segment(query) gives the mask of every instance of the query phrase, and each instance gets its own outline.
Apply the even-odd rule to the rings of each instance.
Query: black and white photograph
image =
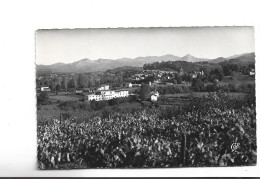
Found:
[[[99,28],[65,29],[40,29],[35,32],[36,72],[35,86],[37,103],[37,165],[39,170],[89,169],[90,168],[124,168],[129,169],[158,168],[220,167],[257,166],[256,122],[255,67],[255,43],[254,26],[217,26],[215,27],[164,27],[142,28]]]

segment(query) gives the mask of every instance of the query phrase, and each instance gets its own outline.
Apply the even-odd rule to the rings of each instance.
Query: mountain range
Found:
[[[129,58],[123,58],[115,60],[108,59],[104,59],[92,60],[86,58],[75,62],[66,64],[64,63],[57,63],[50,65],[36,65],[36,71],[38,72],[42,72],[46,71],[51,72],[70,73],[73,72],[80,73],[84,73],[98,71],[105,71],[111,69],[115,69],[121,67],[127,66],[134,67],[142,67],[144,64],[149,63],[167,61],[176,61],[199,62],[204,62],[206,61],[210,63],[218,63],[231,60],[237,60],[242,63],[255,62],[255,53],[253,52],[251,53],[246,53],[225,58],[224,57],[220,57],[215,59],[210,59],[198,58],[188,54],[182,57],[175,56],[170,54],[162,56],[154,56],[138,57],[133,59]]]

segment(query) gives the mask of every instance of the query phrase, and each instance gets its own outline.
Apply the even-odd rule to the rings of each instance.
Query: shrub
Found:
[[[110,114],[111,114],[111,110],[110,110],[107,108],[106,108],[102,110],[102,117],[105,118],[109,118]]]
[[[50,103],[49,98],[49,96],[47,92],[41,92],[39,96],[37,98],[37,104],[40,104],[45,105]]]
[[[90,102],[90,105],[93,110],[98,110],[102,109],[107,106],[108,106],[108,101],[96,101],[94,100]]]

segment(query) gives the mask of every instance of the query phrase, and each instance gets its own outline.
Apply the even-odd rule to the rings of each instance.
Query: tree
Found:
[[[70,80],[66,77],[64,77],[61,82],[61,87],[62,89],[66,89],[67,91],[68,87],[68,80]]]
[[[176,79],[178,84],[181,84],[182,82],[182,77],[178,74],[175,75],[175,79]]]
[[[192,76],[185,73],[182,77],[182,80],[189,82],[192,82],[192,78],[193,80]],[[176,82],[177,84],[177,81]]]
[[[68,88],[75,88],[75,84],[73,79],[71,79],[68,83]]]
[[[46,93],[48,92],[44,92],[40,93],[40,94],[37,98],[37,103],[40,104],[46,104],[48,102],[49,98],[48,94]]]
[[[57,92],[60,91],[61,87],[60,84],[57,84],[56,86],[56,90]]]
[[[192,86],[196,92],[198,92],[203,91],[205,87],[204,88],[204,84],[201,79],[202,78],[195,78],[194,80],[193,78],[192,85]]]
[[[139,95],[141,100],[146,100],[148,98],[151,91],[150,87],[148,86],[150,85],[144,84],[141,86],[140,92],[139,90]]]
[[[239,76],[237,72],[233,71],[231,73],[232,80],[236,81],[238,77]]]
[[[80,88],[85,88],[86,86],[86,78],[85,74],[79,74],[78,79],[78,84]]]

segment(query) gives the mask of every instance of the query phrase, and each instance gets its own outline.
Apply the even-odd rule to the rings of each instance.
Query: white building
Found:
[[[88,96],[88,101],[93,101],[91,100],[100,101],[102,100],[102,95],[91,94],[89,95]]]
[[[150,93],[150,97],[151,101],[157,101],[159,96],[159,93],[156,91],[154,91]]]
[[[126,87],[131,88],[132,88],[132,83],[128,83],[127,82]]]
[[[102,90],[104,91],[99,91],[94,94],[92,94],[88,95],[88,101],[92,101],[93,100],[98,101],[105,100],[109,100],[114,98],[127,97],[129,96],[129,92],[127,91],[113,91],[107,90],[109,91]]]
[[[101,91],[102,90],[109,90],[109,85],[102,85],[102,86],[97,89],[97,90]]]
[[[83,94],[83,90],[75,90],[75,93],[78,94]]]
[[[128,97],[129,96],[129,92],[127,91],[123,91],[117,90],[119,91],[115,91],[114,94],[114,98],[123,97]]]
[[[250,76],[255,75],[255,71],[256,70],[252,69],[249,74]]]
[[[158,100],[158,96],[157,96],[153,94],[151,96],[151,101],[157,101]]]
[[[41,91],[43,91],[48,92],[46,91],[51,91],[49,87],[41,87]]]

